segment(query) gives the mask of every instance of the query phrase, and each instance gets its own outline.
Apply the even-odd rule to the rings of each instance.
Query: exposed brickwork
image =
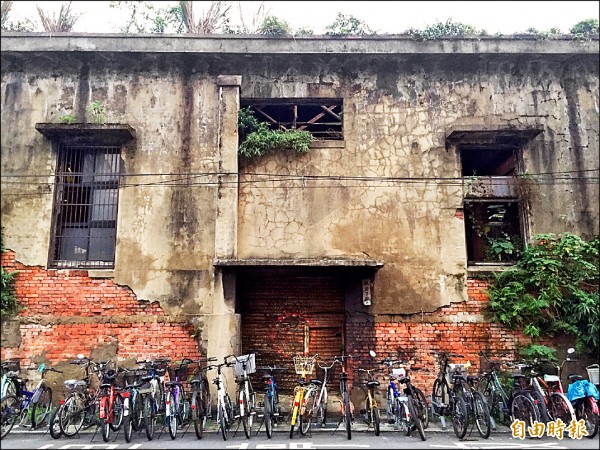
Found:
[[[86,270],[46,270],[42,268],[26,266],[16,261],[14,251],[2,252],[1,265],[9,272],[16,271],[16,295],[24,309],[19,313],[21,340],[19,347],[2,348],[2,358],[20,357],[24,366],[29,365],[33,359],[40,356],[51,363],[61,362],[80,354],[90,355],[94,349],[111,344],[115,345],[117,358],[147,358],[167,355],[176,360],[186,357],[196,358],[200,356],[197,343],[190,335],[192,331],[189,324],[178,319],[167,317],[158,303],[140,301],[129,288],[117,285],[111,280],[90,278]]]
[[[166,316],[159,304],[140,301],[130,289],[120,286],[109,280],[90,278],[85,270],[45,270],[41,268],[25,266],[16,261],[14,253],[9,251],[2,254],[2,265],[7,271],[18,271],[16,286],[18,299],[25,308],[20,314],[21,345],[17,348],[2,348],[2,358],[23,357],[25,366],[35,357],[41,356],[50,362],[61,362],[79,353],[90,354],[93,349],[112,344],[116,346],[118,358],[140,357],[145,358],[168,355],[175,360],[188,356],[194,358],[200,356],[188,324],[175,321]],[[413,366],[422,369],[411,372],[414,383],[429,393],[437,371],[432,352],[445,351],[465,355],[461,362],[470,361],[478,370],[480,349],[493,354],[514,352],[518,343],[529,343],[528,337],[484,320],[483,307],[487,299],[485,281],[470,279],[468,283],[468,298],[466,302],[450,304],[431,313],[372,317],[358,313],[346,318],[346,329],[347,352],[359,357],[347,365],[353,379],[355,368],[369,360],[368,351],[373,348],[380,357],[402,355],[408,358]]]
[[[513,354],[518,344],[524,345],[530,342],[529,338],[498,324],[487,322],[483,317],[483,307],[488,298],[483,291],[488,287],[485,281],[470,279],[468,283],[468,301],[461,303],[455,303],[441,308],[432,313],[418,314],[406,316],[391,316],[389,321],[376,321],[373,333],[362,323],[347,324],[347,336],[353,337],[349,343],[350,352],[359,356],[359,361],[368,361],[368,350],[375,349],[379,360],[387,356],[408,358],[411,365],[418,370],[411,371],[411,380],[429,394],[437,373],[434,352],[444,351],[464,355],[464,358],[452,359],[452,363],[464,363],[469,360],[473,366],[471,370],[476,373],[479,368],[479,358],[478,354],[481,350],[496,355],[503,353]]]

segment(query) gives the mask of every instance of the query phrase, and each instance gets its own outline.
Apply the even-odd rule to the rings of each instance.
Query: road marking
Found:
[[[52,448],[54,444],[47,444],[45,445],[38,448],[40,450],[42,450]]]
[[[256,444],[256,449],[268,450],[281,450],[285,449],[296,450],[301,450],[316,449],[324,447],[327,448],[337,447],[342,448],[368,448],[371,446],[364,444],[314,444],[310,442],[292,442],[288,444],[284,443],[280,444]],[[225,447],[244,450],[249,448],[250,443],[242,443],[238,445],[231,445]]]

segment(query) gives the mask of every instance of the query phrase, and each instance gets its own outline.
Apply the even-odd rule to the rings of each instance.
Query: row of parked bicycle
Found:
[[[481,362],[479,367],[485,367],[477,377],[466,374],[469,364],[450,364],[450,358],[465,358],[461,355],[446,353],[439,354],[439,371],[432,389],[431,404],[433,413],[442,416],[450,416],[456,436],[462,439],[465,435],[473,422],[482,438],[489,438],[491,429],[496,427],[496,418],[506,425],[513,425],[517,422],[523,424],[523,430],[537,430],[536,425],[553,423],[558,426],[577,428],[578,432],[572,434],[593,438],[598,433],[599,423],[598,401],[600,397],[595,385],[580,375],[570,374],[568,392],[564,392],[561,380],[561,372],[565,363],[573,360],[570,356],[576,351],[571,348],[562,362],[553,366],[557,374],[542,374],[540,366],[550,361],[538,361],[507,364],[497,360],[492,360],[484,353],[480,353]],[[500,380],[500,368],[503,363],[515,371],[509,376],[511,380],[506,390]],[[598,365],[592,368],[597,378]],[[537,434],[530,437],[542,437]]]
[[[423,441],[432,415],[438,415],[445,426],[445,416],[450,418],[457,437],[461,439],[475,426],[482,438],[488,438],[497,419],[508,425],[520,420],[528,429],[535,424],[561,420],[564,424],[580,423],[590,439],[598,433],[598,390],[593,384],[577,375],[570,375],[568,398],[563,391],[559,373],[564,363],[557,367],[559,374],[543,376],[530,365],[515,365],[521,373],[512,375],[508,393],[499,379],[500,361],[493,361],[480,354],[488,367],[478,375],[468,375],[469,364],[451,364],[451,358],[463,358],[460,354],[436,353],[439,367],[429,402],[423,391],[414,385],[407,373],[408,361],[385,359],[376,361],[376,353],[371,351],[371,359],[358,368],[354,384],[360,384],[365,390],[364,406],[356,413],[350,397],[349,376],[346,368],[350,355],[337,356],[327,362],[318,355],[293,357],[294,371],[300,376],[294,389],[290,409],[284,413],[280,405],[276,378],[286,367],[268,366],[256,367],[255,353],[239,356],[229,355],[219,364],[215,358],[187,359],[174,364],[167,358],[138,361],[138,368],[123,368],[110,361],[94,361],[82,355],[69,363],[83,366],[84,378],[65,380],[66,396],[53,408],[51,388],[45,384],[47,372],[62,372],[42,364],[38,369],[42,376],[32,391],[27,390],[28,380],[21,378],[19,361],[4,361],[2,365],[1,439],[17,425],[34,429],[46,426],[53,439],[77,435],[82,429],[96,426],[107,443],[112,433],[122,429],[126,441],[130,442],[134,432],[144,432],[148,440],[154,439],[156,431],[168,430],[170,437],[175,440],[180,429],[193,426],[197,438],[201,439],[208,420],[215,420],[223,439],[227,440],[235,425],[243,427],[246,438],[256,435],[264,424],[267,437],[271,439],[275,424],[289,421],[291,439],[297,431],[302,435],[310,434],[312,427],[326,425],[329,405],[328,384],[333,366],[340,365],[339,392],[341,397],[337,429],[342,425],[350,440],[355,419],[360,417],[377,436],[381,429],[380,408],[376,399],[380,386],[378,373],[385,372],[385,410],[387,422],[408,436],[415,429]],[[223,370],[227,367],[233,367],[236,385],[235,401],[231,400]],[[262,401],[258,402],[251,375],[261,370],[264,387]],[[217,371],[212,381],[216,389],[216,403],[212,401],[207,373],[211,370]],[[317,366],[321,369],[321,378],[311,377]]]

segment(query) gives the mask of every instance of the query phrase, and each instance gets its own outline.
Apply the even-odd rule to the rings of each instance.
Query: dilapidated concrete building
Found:
[[[2,356],[58,362],[79,353],[108,355],[122,359],[170,354],[174,358],[205,353],[213,357],[256,350],[258,363],[291,364],[291,355],[308,351],[329,357],[342,352],[364,355],[372,347],[382,355],[402,351],[419,364],[431,365],[433,350],[461,351],[475,360],[478,349],[514,348],[520,336],[484,319],[481,273],[510,265],[510,254],[490,253],[490,239],[508,239],[518,249],[537,233],[571,232],[589,237],[599,232],[598,182],[599,124],[598,39],[575,41],[570,38],[539,40],[534,37],[468,37],[419,42],[406,36],[334,37],[330,36],[278,37],[232,35],[178,36],[2,33],[2,224],[6,249],[2,264],[19,272],[16,289],[24,309],[3,327]],[[272,128],[309,130],[315,138],[309,152],[278,151],[251,159],[238,156],[238,111],[248,107]]]

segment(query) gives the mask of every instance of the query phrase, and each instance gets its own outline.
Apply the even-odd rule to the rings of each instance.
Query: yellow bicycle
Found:
[[[315,362],[318,355],[312,356],[298,356],[294,357],[294,365],[296,374],[301,375],[294,389],[294,398],[291,413],[291,417],[290,438],[293,438],[294,429],[297,423],[300,429],[302,429],[302,417],[306,407],[305,396],[308,390],[315,387],[314,385],[306,380],[307,375],[311,375],[314,370]]]

